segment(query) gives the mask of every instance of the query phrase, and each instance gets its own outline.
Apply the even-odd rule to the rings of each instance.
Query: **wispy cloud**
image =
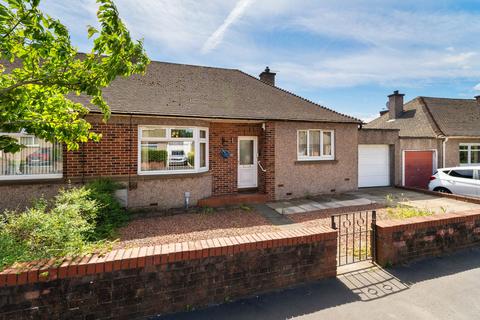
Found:
[[[473,89],[477,91],[480,91],[480,83],[478,83]]]
[[[242,17],[248,7],[254,0],[239,0],[232,11],[229,14],[222,24],[213,32],[204,44],[202,48],[202,53],[208,53],[220,44],[228,28],[240,18]]]

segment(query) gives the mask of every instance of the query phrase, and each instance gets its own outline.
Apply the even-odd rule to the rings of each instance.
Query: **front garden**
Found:
[[[0,269],[17,262],[24,262],[33,260],[58,258],[59,262],[65,257],[81,256],[89,253],[107,251],[111,249],[126,248],[211,239],[217,238],[265,233],[279,231],[285,228],[299,228],[325,226],[330,226],[332,212],[322,210],[284,215],[292,223],[284,225],[277,225],[252,206],[243,205],[216,209],[212,208],[196,208],[171,216],[159,216],[154,212],[132,215],[120,206],[113,194],[119,185],[109,180],[99,180],[82,187],[71,187],[63,190],[52,200],[39,199],[34,206],[22,212],[5,212],[1,214],[0,233]],[[446,210],[414,207],[403,204],[409,199],[388,195],[381,207],[371,207],[353,210],[377,210],[377,221],[441,214]]]
[[[72,257],[100,251],[108,250],[113,246],[117,233],[117,229],[128,221],[129,215],[125,210],[121,208],[113,193],[118,187],[116,183],[108,180],[99,180],[90,183],[83,187],[74,187],[63,190],[52,200],[39,199],[32,207],[22,212],[6,211],[0,214],[0,270],[15,262],[23,262],[42,259],[60,258],[68,256]]]

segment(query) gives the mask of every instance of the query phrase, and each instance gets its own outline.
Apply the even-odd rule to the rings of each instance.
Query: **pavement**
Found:
[[[364,188],[357,191],[338,194],[314,196],[312,196],[307,199],[299,199],[267,203],[266,205],[280,214],[285,215],[337,208],[368,205],[378,203],[388,206],[398,206],[396,205],[408,206],[432,211],[436,213],[455,212],[465,211],[475,209],[480,209],[480,205],[433,195],[390,187],[384,187],[380,188]]]
[[[480,248],[473,248],[439,258],[430,258],[390,269],[381,269],[375,266],[363,265],[358,268],[342,270],[337,278],[324,280],[300,286],[187,313],[180,313],[151,319],[185,320],[222,319],[236,320],[245,319],[263,319],[267,320],[280,319],[366,319],[370,320],[381,319],[446,319],[480,319]]]

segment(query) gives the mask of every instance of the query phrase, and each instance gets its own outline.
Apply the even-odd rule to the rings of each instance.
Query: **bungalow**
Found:
[[[153,207],[158,208],[182,207],[187,199],[192,206],[200,200],[240,196],[247,191],[253,199],[262,201],[293,198],[313,194],[350,191],[357,189],[357,148],[359,120],[328,109],[275,86],[275,74],[267,67],[258,79],[239,70],[157,62],[151,62],[146,75],[114,80],[112,85],[104,90],[104,95],[111,108],[112,116],[107,124],[103,123],[99,112],[93,108],[88,118],[96,131],[104,135],[100,143],[88,142],[77,151],[68,153],[62,145],[49,143],[22,132],[12,134],[27,146],[21,152],[14,154],[0,154],[0,209],[23,207],[30,204],[31,200],[42,195],[49,197],[68,184],[80,184],[96,178],[109,177],[125,184],[122,197],[129,208]]]
[[[437,168],[467,165],[480,165],[480,96],[470,99],[456,99],[425,97],[417,97],[404,105],[404,95],[396,91],[389,96],[388,109],[380,112],[380,116],[363,127],[359,135],[359,187],[390,184],[426,188],[430,177]],[[372,171],[372,165],[376,165],[376,170]]]

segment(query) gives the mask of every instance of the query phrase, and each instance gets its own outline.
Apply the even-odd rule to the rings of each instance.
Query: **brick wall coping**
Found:
[[[467,220],[471,220],[480,219],[480,209],[451,213],[447,213],[435,215],[419,217],[415,217],[404,219],[397,219],[377,221],[376,226],[379,233],[400,231],[405,230],[413,230],[444,225],[450,223],[463,222]]]
[[[232,255],[240,252],[318,242],[324,240],[336,239],[337,231],[327,227],[314,227],[284,230],[277,232],[255,234],[167,244],[154,246],[119,249],[102,254],[95,254],[74,258],[43,260],[17,264],[0,272],[0,287],[19,285],[50,281],[58,279],[70,278],[128,269],[141,268],[153,265],[162,265],[177,262],[219,256]]]
[[[420,188],[413,187],[399,186],[395,186],[396,188],[408,190],[422,193],[436,196],[448,198],[460,201],[468,202],[471,203],[480,204],[480,198],[478,198],[466,196],[461,195],[444,193],[440,192],[433,191]]]

